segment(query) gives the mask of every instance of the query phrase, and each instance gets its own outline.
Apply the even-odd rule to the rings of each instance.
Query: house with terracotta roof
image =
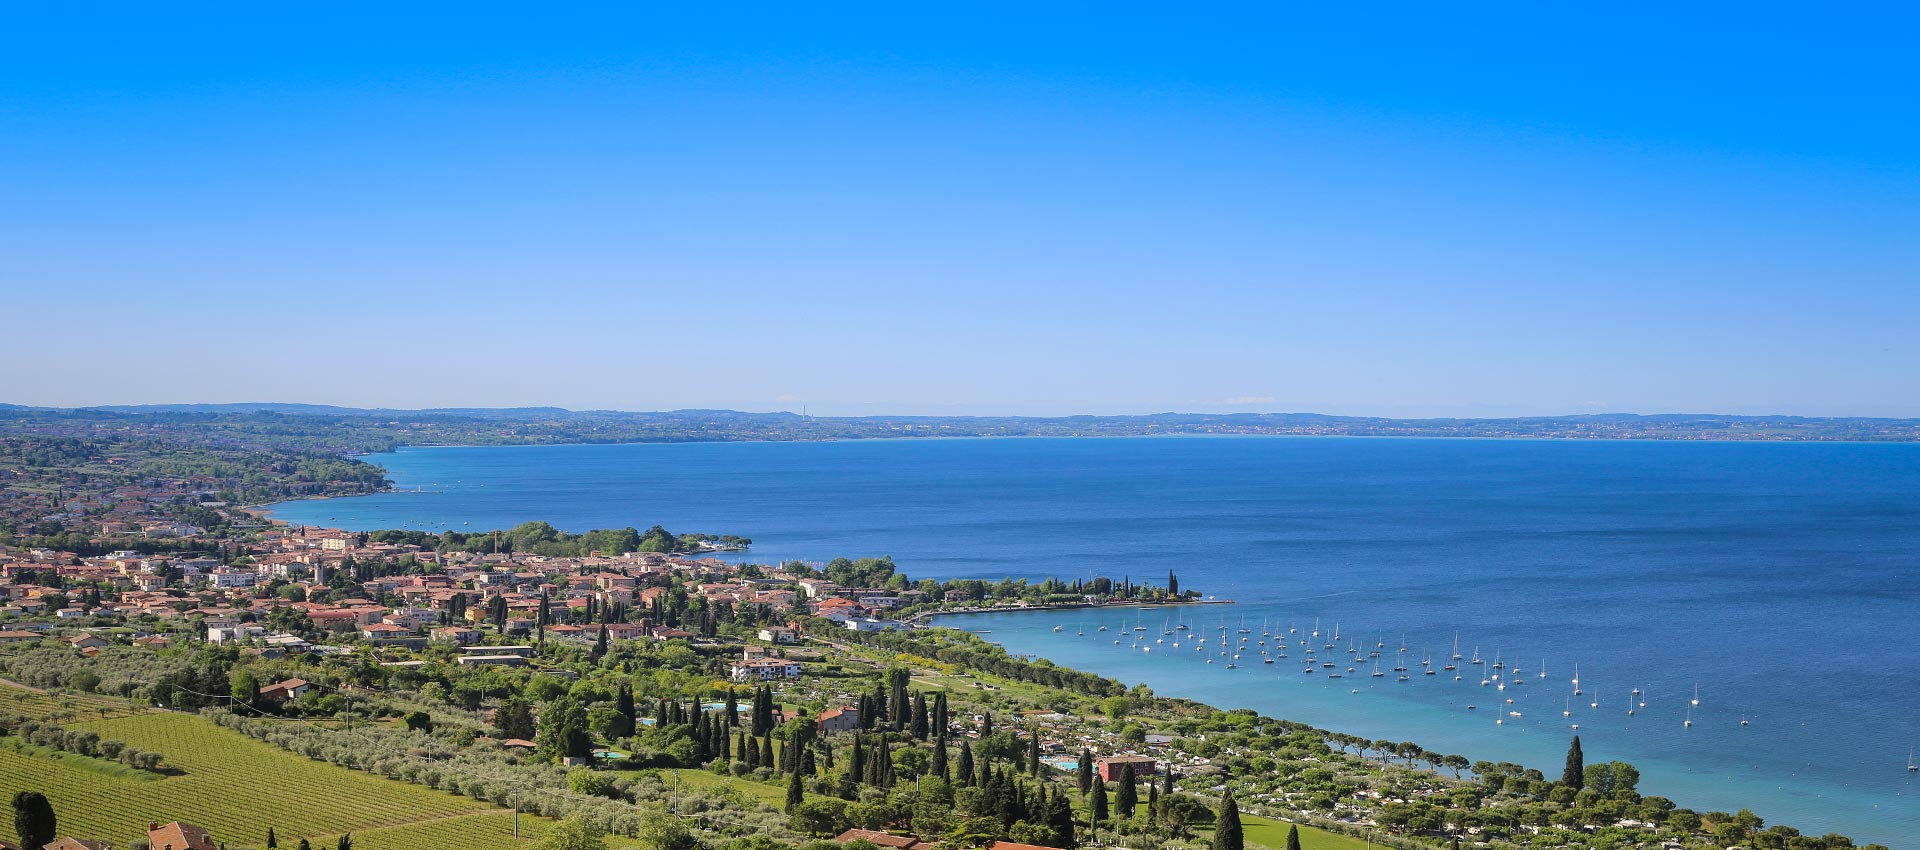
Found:
[[[617,640],[637,640],[645,636],[646,627],[636,623],[608,623],[606,627],[610,639]]]
[[[293,678],[259,688],[258,694],[261,698],[275,702],[283,702],[300,697],[312,689],[314,685],[302,679]]]
[[[1096,773],[1102,781],[1119,781],[1126,766],[1132,765],[1136,779],[1144,779],[1155,775],[1156,761],[1152,757],[1133,755],[1116,755],[1099,758],[1095,763]]]
[[[859,722],[858,707],[842,706],[824,709],[815,718],[816,728],[821,734],[836,732],[851,731],[858,728]]]
[[[162,825],[150,821],[148,829],[148,843],[150,850],[218,850],[218,844],[213,841],[205,828],[175,821]]]

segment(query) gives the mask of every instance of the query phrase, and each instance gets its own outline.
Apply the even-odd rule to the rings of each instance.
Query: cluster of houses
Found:
[[[210,643],[255,642],[272,636],[262,622],[274,608],[292,608],[322,630],[356,633],[363,642],[421,645],[433,639],[463,645],[477,643],[497,597],[504,601],[506,635],[532,634],[544,599],[550,613],[544,637],[592,642],[599,637],[599,625],[568,623],[571,608],[649,612],[675,578],[686,592],[706,600],[779,612],[803,610],[858,632],[905,627],[886,612],[925,599],[923,591],[843,588],[820,579],[781,573],[744,577],[737,566],[711,558],[694,559],[648,552],[574,557],[436,551],[408,544],[380,543],[340,530],[275,526],[263,530],[228,561],[190,554],[156,555],[127,550],[90,558],[47,549],[0,550],[0,619],[76,619],[102,615],[149,616],[165,620],[202,619]],[[329,581],[355,564],[397,561],[405,556],[426,567],[427,573],[376,577],[360,582],[361,595],[338,599]],[[688,638],[688,631],[643,620],[606,624],[610,640]],[[796,642],[795,629],[783,627],[764,637],[775,644]],[[107,588],[97,595],[51,587],[50,571],[67,587]]]

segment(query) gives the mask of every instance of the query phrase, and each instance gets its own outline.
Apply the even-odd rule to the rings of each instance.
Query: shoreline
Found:
[[[1373,736],[1406,739],[1423,744],[1450,739],[1456,732],[1416,704],[1409,714],[1385,718],[1348,713],[1334,704],[1338,697],[1307,696],[1303,705],[1277,706],[1267,697],[1217,691],[1179,673],[1171,674],[1178,683],[1168,686],[1163,675],[1159,681],[1078,658],[1065,660],[1034,643],[1050,636],[1044,632],[1028,632],[1021,626],[1002,634],[970,629],[959,624],[934,624],[922,628],[951,628],[985,639],[1012,658],[1026,660],[1045,659],[1060,668],[1151,688],[1154,696],[1194,704],[1216,712],[1249,711],[1333,733],[1352,733],[1371,724],[1400,721],[1404,724],[1391,732],[1375,729]],[[1838,793],[1849,800],[1834,812],[1841,818],[1881,810],[1887,804],[1849,795],[1864,792],[1847,783],[1826,780],[1776,798],[1755,787],[1724,785],[1734,774],[1723,772],[1724,765],[1705,767],[1670,754],[1626,752],[1618,758],[1642,769],[1641,795],[1666,797],[1679,805],[1704,812],[1716,808],[1751,810],[1772,822],[1844,834],[1856,841],[1888,844],[1886,832],[1851,823],[1833,824],[1781,802],[1808,794],[1817,799]],[[1554,775],[1558,751],[1527,754],[1529,746],[1553,749],[1559,742],[1519,740],[1517,746],[1502,749],[1481,743],[1470,747],[1450,747],[1472,759],[1500,762],[1511,761]],[[965,612],[971,615],[1038,613],[1039,608]],[[1712,801],[1715,787],[1725,791],[1731,787],[1733,800]],[[1588,759],[1594,759],[1597,740],[1588,742]],[[1771,788],[1780,784],[1771,778],[1763,783]],[[1083,608],[1127,606],[1079,606]]]
[[[920,621],[942,616],[954,616],[1011,613],[1018,613],[1116,608],[1155,608],[1163,606],[1178,607],[1193,605],[1227,605],[1238,604],[1234,599],[1197,599],[1182,601],[1163,600],[1148,601],[1047,603],[1042,605],[949,609],[917,612],[902,619],[901,622],[918,628]],[[930,622],[924,627],[933,627]]]

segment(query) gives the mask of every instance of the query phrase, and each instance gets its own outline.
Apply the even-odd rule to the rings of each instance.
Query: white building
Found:
[[[738,683],[784,679],[799,679],[803,670],[800,663],[777,659],[751,659],[734,662],[731,666],[731,680]]]
[[[258,583],[259,575],[255,572],[225,569],[217,569],[211,575],[213,583],[218,588],[234,588],[251,587]]]
[[[849,631],[862,632],[876,632],[888,630],[905,629],[905,624],[897,620],[853,617],[845,620],[844,624]]]

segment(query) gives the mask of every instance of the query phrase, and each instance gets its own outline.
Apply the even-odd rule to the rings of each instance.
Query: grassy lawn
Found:
[[[746,778],[719,775],[703,770],[682,769],[678,772],[680,785],[686,789],[705,789],[728,788],[737,791],[749,802],[764,802],[778,807],[784,805],[786,793],[784,784],[778,787]],[[674,780],[673,770],[657,771],[661,780],[671,788]]]
[[[1244,837],[1248,844],[1281,850],[1286,847],[1286,838],[1290,824],[1286,822],[1252,815],[1241,814]],[[1303,850],[1365,850],[1370,845],[1364,840],[1329,832],[1305,825],[1300,825],[1300,839]]]

